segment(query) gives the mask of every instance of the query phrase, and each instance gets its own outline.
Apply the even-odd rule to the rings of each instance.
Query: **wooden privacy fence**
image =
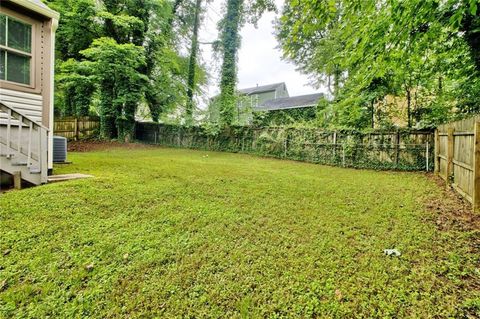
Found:
[[[100,122],[98,117],[76,117],[56,118],[54,121],[54,135],[61,136],[65,137],[70,140],[77,140],[92,137],[96,135],[98,131],[100,126]]]
[[[439,126],[435,133],[435,172],[440,176],[460,194],[471,203],[476,212],[480,212],[480,116],[464,120],[450,123]]]

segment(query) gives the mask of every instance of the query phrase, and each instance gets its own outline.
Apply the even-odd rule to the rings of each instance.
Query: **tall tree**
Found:
[[[82,116],[89,115],[92,97],[96,89],[92,76],[88,74],[89,69],[83,66],[77,65],[74,62],[83,58],[80,51],[89,47],[94,39],[100,34],[100,26],[95,22],[96,12],[94,0],[56,0],[54,1],[48,1],[49,6],[61,13],[61,17],[56,35],[56,55],[57,61],[56,65],[57,71],[55,74],[55,113],[65,116]]]
[[[198,44],[198,35],[200,24],[200,20],[201,8],[202,0],[196,0],[193,30],[191,44],[188,72],[187,94],[186,119],[185,120],[187,125],[191,125],[193,121],[193,115],[194,103],[193,99],[195,87],[196,73],[197,64]]]
[[[393,0],[389,1],[373,0],[354,1],[340,0],[291,0],[286,2],[278,27],[277,35],[286,57],[298,65],[302,71],[312,76],[317,83],[323,84],[333,76],[339,79],[334,90],[337,125],[344,126],[364,127],[371,124],[372,97],[379,102],[383,98],[377,94],[401,96],[405,100],[406,110],[405,118],[409,126],[428,126],[453,116],[466,105],[476,104],[477,99],[466,88],[474,89],[478,93],[479,74],[475,59],[479,37],[478,20],[478,0]],[[379,78],[383,84],[379,87]],[[463,60],[463,65],[457,64]]]
[[[147,77],[139,71],[145,63],[144,49],[140,46],[136,46],[130,43],[124,44],[119,44],[112,38],[105,37],[105,38],[96,39],[91,47],[81,52],[83,54],[93,62],[92,69],[97,78],[101,88],[100,92],[101,120],[101,137],[110,139],[113,138],[118,138],[127,142],[133,138],[133,133],[137,104],[143,93]]]
[[[220,78],[220,94],[218,102],[220,106],[220,125],[231,125],[235,119],[236,99],[237,67],[238,52],[241,42],[240,29],[246,21],[256,24],[262,15],[264,11],[268,10],[272,11],[276,10],[275,3],[271,0],[252,0],[248,2],[241,0],[227,0],[225,17],[219,22],[220,36],[220,45],[216,48],[220,50],[222,57],[222,62]]]
[[[79,60],[83,57],[79,52],[89,47],[93,41],[101,33],[99,26],[96,22],[96,10],[94,0],[55,0],[47,2],[49,6],[61,13],[61,17],[56,35],[56,58],[63,61],[71,58]]]
[[[102,135],[106,138],[132,138],[136,110],[148,111],[154,121],[158,121],[162,114],[184,106],[187,99],[187,70],[188,60],[182,53],[183,45],[191,35],[194,4],[194,0],[104,0],[100,1],[88,0],[52,0],[48,3],[60,12],[62,17],[57,36],[57,57],[59,61],[56,75],[57,95],[56,104],[64,115],[83,115],[95,110],[102,118]],[[203,70],[197,66],[195,81],[195,90],[203,83]],[[124,72],[123,76],[107,72],[108,63],[112,64],[110,68]],[[125,51],[129,43],[142,50]],[[111,77],[107,79],[97,72],[100,68]],[[123,70],[119,64],[119,57],[125,57]],[[100,55],[99,48],[105,49],[109,55]],[[133,59],[130,51],[140,55],[137,59]],[[107,41],[107,37],[115,42]]]
[[[221,124],[226,125],[231,125],[234,119],[234,113],[236,101],[236,91],[235,93],[237,77],[237,55],[240,44],[240,36],[239,32],[241,27],[241,23],[243,6],[243,0],[227,0],[227,9],[225,17],[221,22],[221,27],[222,31],[220,40],[221,40],[222,61],[220,85],[220,116]]]

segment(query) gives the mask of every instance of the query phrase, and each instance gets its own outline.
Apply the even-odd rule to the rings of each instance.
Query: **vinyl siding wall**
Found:
[[[54,36],[58,23],[57,19],[35,13],[29,6],[25,7],[9,1],[2,1],[1,9],[2,13],[10,16],[17,17],[23,20],[31,19],[34,26],[32,51],[33,63],[32,69],[34,81],[32,87],[25,89],[12,84],[12,82],[0,81],[0,101],[6,105],[11,107],[36,122],[48,128],[50,131],[48,135],[48,167],[53,168],[52,158],[53,126],[53,81],[54,59]],[[0,130],[3,130],[6,116],[0,116]]]
[[[12,107],[19,112],[23,114],[40,124],[42,124],[43,99],[41,94],[35,94],[23,92],[0,88],[0,101],[6,105]],[[0,118],[4,119],[7,116],[3,116],[0,113]]]
[[[266,92],[260,93],[256,96],[258,96],[258,103],[259,105],[268,100],[276,98],[275,97],[275,91],[269,91],[271,92]],[[255,95],[252,95],[254,102],[255,100]]]

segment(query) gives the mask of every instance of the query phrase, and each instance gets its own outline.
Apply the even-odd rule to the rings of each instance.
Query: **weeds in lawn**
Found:
[[[472,245],[479,233],[477,228],[440,227],[448,212],[435,210],[435,202],[446,207],[455,201],[425,175],[345,169],[234,154],[158,148],[114,149],[69,154],[74,165],[57,167],[57,173],[91,173],[95,178],[48,185],[2,194],[0,198],[0,251],[5,252],[0,257],[0,315],[7,318],[74,317],[244,317],[312,317],[363,318],[476,317],[480,310],[479,254]],[[391,258],[382,254],[386,248],[399,249],[401,256]]]

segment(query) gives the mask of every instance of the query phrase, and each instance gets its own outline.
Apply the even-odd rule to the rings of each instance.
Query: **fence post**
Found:
[[[74,122],[74,128],[75,140],[78,141],[79,139],[79,134],[78,123],[78,119],[79,118],[75,117]]]
[[[454,147],[454,128],[449,128],[448,131],[448,138],[447,157],[447,161],[446,182],[448,186],[450,184],[450,180],[454,173],[453,167]]]
[[[168,144],[168,139],[166,138],[165,127],[163,127],[160,125],[158,125],[158,130],[157,135],[158,143],[161,144]]]
[[[397,130],[395,136],[394,153],[395,151],[394,157],[395,155],[395,167],[398,168],[400,153],[399,155],[400,149],[400,139],[401,141],[400,131]]]
[[[473,209],[475,213],[480,212],[480,122],[476,121],[474,129],[474,166],[473,164],[474,172],[474,180],[473,187],[474,185],[472,200],[473,198]]]
[[[22,188],[21,177],[21,172],[19,171],[17,171],[13,173],[13,177],[14,189],[16,189],[18,190]]]
[[[336,155],[337,139],[337,131],[335,131],[333,135],[333,157],[332,164],[335,164],[336,162]]]
[[[342,161],[343,167],[346,167],[345,154],[345,144],[342,144]]]
[[[426,172],[430,171],[429,170],[429,156],[430,156],[429,152],[429,148],[430,146],[428,140],[426,143],[426,154],[425,152],[426,158]]]
[[[440,145],[440,138],[438,129],[435,129],[434,146],[434,171],[437,175],[439,173],[440,169],[440,159],[439,155]]]

